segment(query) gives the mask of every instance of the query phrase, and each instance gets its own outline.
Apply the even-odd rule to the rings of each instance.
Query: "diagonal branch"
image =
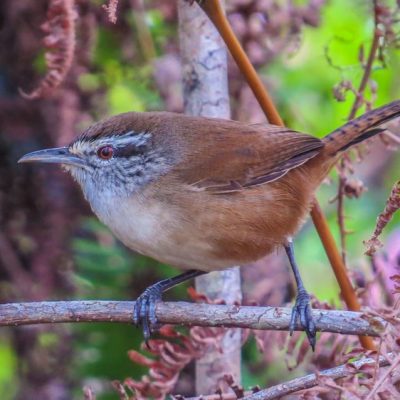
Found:
[[[366,365],[372,365],[376,364],[376,359],[371,357],[364,357],[356,361],[342,365],[294,379],[253,393],[246,393],[242,400],[270,400],[279,399],[286,395],[317,386],[319,383],[319,377],[337,379],[356,374],[361,372]],[[186,400],[235,400],[238,398],[233,392],[225,395],[217,394],[188,398],[180,398]],[[386,357],[380,356],[378,363],[380,367],[384,367],[390,365],[389,359],[394,357],[390,352]]]
[[[335,379],[341,378],[361,372],[363,367],[367,365],[376,364],[376,359],[368,356],[354,362],[345,364],[322,371],[317,374],[313,373],[281,384],[276,385],[245,397],[243,398],[246,400],[271,400],[281,398],[281,396],[285,395],[309,388],[317,386],[319,382],[319,376]],[[379,366],[382,367],[387,366],[390,364],[387,357],[379,356]]]
[[[235,327],[262,330],[288,330],[291,313],[291,308],[225,305],[197,304],[182,302],[161,302],[156,305],[156,313],[158,321],[163,324],[172,324],[206,326],[222,326],[228,328]],[[57,301],[53,302],[35,302],[0,304],[0,326],[15,326],[33,324],[74,322],[109,322],[132,323],[132,312],[135,303],[131,301]],[[321,310],[313,309],[313,316],[319,331],[355,335],[379,336],[386,323],[382,317],[368,316],[359,312],[332,310]],[[297,325],[296,330],[302,330],[301,326]]]

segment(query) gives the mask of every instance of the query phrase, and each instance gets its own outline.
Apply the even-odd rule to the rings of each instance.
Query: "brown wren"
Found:
[[[37,151],[23,156],[18,162],[42,162],[62,164],[80,185],[95,214],[104,222],[125,245],[138,252],[187,271],[176,277],[163,280],[147,288],[135,303],[134,322],[142,325],[147,340],[156,324],[155,303],[161,299],[162,292],[181,282],[207,272],[256,261],[280,246],[284,246],[295,275],[298,291],[290,325],[292,332],[299,318],[314,348],[316,332],[308,297],[295,262],[291,240],[306,218],[316,189],[344,150],[384,130],[376,127],[400,114],[400,100],[364,114],[321,139],[285,128],[266,124],[249,124],[228,120],[195,117],[165,112],[127,113],[111,117],[92,126],[68,146]]]

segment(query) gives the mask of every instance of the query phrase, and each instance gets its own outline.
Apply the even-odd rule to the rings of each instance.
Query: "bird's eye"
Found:
[[[102,159],[104,160],[108,160],[112,158],[114,153],[114,150],[112,146],[108,145],[100,147],[97,151],[97,156]]]

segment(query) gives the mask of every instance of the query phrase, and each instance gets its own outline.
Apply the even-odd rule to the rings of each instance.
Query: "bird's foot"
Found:
[[[178,284],[201,275],[205,273],[205,272],[197,270],[187,270],[181,274],[171,278],[167,278],[156,283],[146,289],[136,300],[133,315],[133,321],[136,326],[141,326],[146,344],[148,344],[151,334],[157,330],[160,326],[158,323],[155,310],[156,310],[156,303],[162,300],[162,293]]]
[[[292,335],[295,329],[296,325],[298,319],[300,319],[300,324],[304,329],[307,335],[308,340],[314,352],[315,349],[316,339],[316,328],[315,323],[313,319],[312,313],[312,309],[310,305],[310,297],[305,289],[300,289],[297,295],[295,304],[292,310],[290,325],[289,327],[290,331],[290,335]]]
[[[150,338],[151,334],[155,332],[159,327],[155,311],[156,303],[162,299],[163,287],[159,281],[153,285],[148,287],[136,300],[133,315],[133,320],[134,324],[138,327],[142,327],[142,330],[146,344]]]

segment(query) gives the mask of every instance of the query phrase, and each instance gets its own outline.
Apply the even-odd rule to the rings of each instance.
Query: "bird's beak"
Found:
[[[29,153],[24,156],[18,160],[18,163],[38,162],[47,163],[55,163],[67,165],[71,165],[81,167],[85,166],[86,164],[84,160],[76,155],[71,153],[68,147],[61,147],[59,148],[54,148],[41,150]]]

